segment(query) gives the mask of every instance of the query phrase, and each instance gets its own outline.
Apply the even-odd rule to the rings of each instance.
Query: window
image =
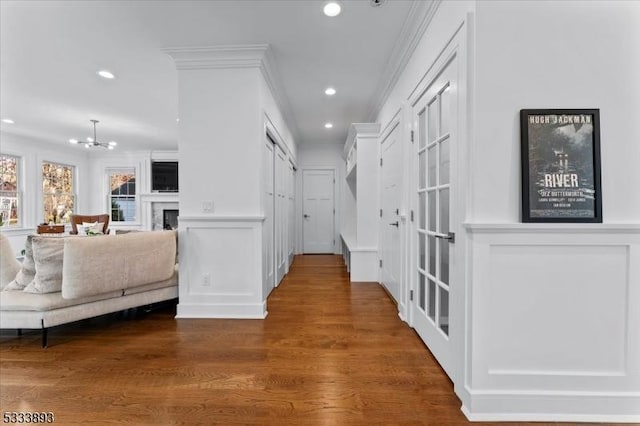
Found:
[[[19,166],[20,158],[2,154],[0,157],[0,216],[2,225],[7,226],[19,226],[21,220],[19,209],[20,203],[19,180]]]
[[[131,169],[129,170],[115,170],[109,171],[109,197],[111,213],[111,222],[136,222],[136,185],[135,170]]]
[[[46,162],[43,162],[42,169],[43,200],[44,210],[44,221],[48,223],[70,223],[70,217],[74,212],[75,201],[74,184],[74,167],[66,165]]]

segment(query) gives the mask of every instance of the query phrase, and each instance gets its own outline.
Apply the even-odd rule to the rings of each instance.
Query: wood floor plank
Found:
[[[48,350],[40,349],[40,333],[26,332],[21,337],[7,330],[0,333],[0,411],[54,411],[57,424],[207,425],[212,424],[300,425],[448,425],[467,424],[450,382],[428,350],[414,332],[398,318],[396,305],[376,283],[351,283],[340,256],[297,256],[289,273],[268,299],[268,317],[264,320],[235,320],[175,319],[175,306],[168,306],[134,318],[112,315],[55,328],[50,333]]]

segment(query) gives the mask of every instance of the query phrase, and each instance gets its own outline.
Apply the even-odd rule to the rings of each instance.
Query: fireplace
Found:
[[[163,212],[163,224],[162,222],[163,229],[168,230],[177,229],[178,225],[178,220],[179,210],[175,209],[164,209]]]

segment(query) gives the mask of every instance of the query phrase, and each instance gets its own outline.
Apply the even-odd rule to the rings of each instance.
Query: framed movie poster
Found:
[[[521,131],[522,205],[522,222],[602,222],[602,200],[600,176],[599,117],[599,109],[524,109],[520,111]]]

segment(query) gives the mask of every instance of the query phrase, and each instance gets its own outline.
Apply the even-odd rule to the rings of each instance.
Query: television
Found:
[[[163,192],[178,192],[178,162],[160,161],[152,162],[151,169],[151,173],[152,191]]]

